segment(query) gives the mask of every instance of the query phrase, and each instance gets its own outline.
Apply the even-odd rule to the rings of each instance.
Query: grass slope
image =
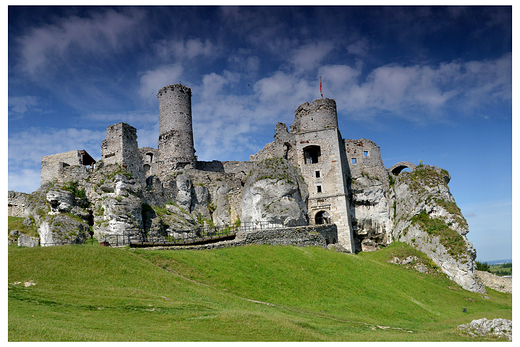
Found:
[[[379,252],[354,255],[337,253],[314,247],[303,248],[283,246],[251,246],[205,251],[158,251],[119,249],[87,245],[31,248],[9,247],[9,306],[8,341],[474,341],[474,339],[456,334],[456,326],[478,318],[512,318],[512,296],[488,289],[489,300],[478,294],[465,291],[443,276],[426,275],[386,262],[394,255],[416,252],[401,244],[396,244]],[[30,281],[36,284],[26,287],[22,283]]]

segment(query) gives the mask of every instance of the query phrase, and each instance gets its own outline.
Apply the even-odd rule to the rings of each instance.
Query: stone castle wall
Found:
[[[143,166],[139,151],[137,141],[137,133],[134,127],[122,122],[107,127],[106,139],[102,141],[101,150],[101,154],[103,162],[108,165],[111,164],[118,164],[132,174],[134,178],[140,180],[144,179]]]
[[[56,178],[60,175],[60,170],[67,166],[78,165],[82,165],[82,157],[79,150],[74,150],[68,152],[56,154],[51,155],[43,157],[41,161],[41,184],[51,181]]]
[[[15,217],[25,217],[25,208],[27,205],[27,198],[28,194],[20,192],[10,191],[8,193],[8,216]]]
[[[310,104],[306,102],[300,105],[295,111],[295,117],[293,125],[290,128],[291,133],[305,132],[331,128],[338,128],[336,104],[335,100],[326,98],[316,99]]]

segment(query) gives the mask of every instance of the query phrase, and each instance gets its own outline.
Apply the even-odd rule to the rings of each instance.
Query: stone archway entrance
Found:
[[[399,175],[404,169],[408,168],[413,171],[415,170],[416,166],[416,165],[412,163],[407,161],[403,161],[393,165],[393,166],[388,169],[388,171],[392,173],[395,176]]]
[[[317,225],[327,224],[331,224],[331,218],[329,212],[325,211],[320,211],[316,213],[314,220]]]

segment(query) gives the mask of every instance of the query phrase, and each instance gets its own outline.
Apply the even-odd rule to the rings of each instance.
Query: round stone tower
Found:
[[[338,128],[337,111],[335,99],[322,98],[314,100],[311,105],[307,102],[300,105],[295,111],[295,119],[293,124],[290,128],[290,131],[298,133],[301,132],[315,131],[325,129]]]
[[[192,123],[191,102],[191,89],[180,84],[175,84],[164,87],[160,89],[157,96],[159,100],[159,138],[158,142],[159,160],[159,176],[165,177],[177,169],[193,165],[195,160]]]

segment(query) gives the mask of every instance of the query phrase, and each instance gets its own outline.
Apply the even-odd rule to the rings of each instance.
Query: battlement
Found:
[[[164,87],[160,89],[157,96],[158,98],[162,96],[164,94],[166,94],[170,92],[179,93],[183,93],[190,97],[191,97],[191,89],[181,84],[173,84]]]

